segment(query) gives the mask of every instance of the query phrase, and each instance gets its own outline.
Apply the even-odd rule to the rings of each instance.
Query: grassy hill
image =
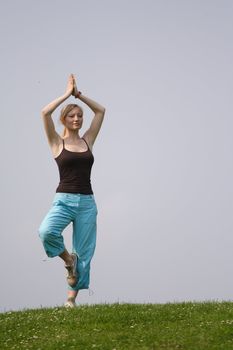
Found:
[[[187,302],[185,303],[151,304],[121,304],[82,306],[72,309],[57,308],[28,310],[15,312],[7,312],[0,315],[0,350],[23,349],[47,350],[69,349],[86,350],[90,349],[113,350],[139,349],[144,350],[173,349],[186,350],[207,350],[211,349],[224,350],[233,349],[233,302],[209,302],[197,303]]]

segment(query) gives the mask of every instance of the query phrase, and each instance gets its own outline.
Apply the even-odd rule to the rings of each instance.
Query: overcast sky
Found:
[[[38,227],[51,205],[59,179],[57,166],[53,159],[44,133],[40,112],[43,106],[64,93],[69,73],[75,73],[81,92],[106,107],[106,118],[94,148],[95,161],[92,173],[92,183],[99,212],[97,248],[92,263],[90,288],[94,292],[80,291],[79,303],[124,302],[146,302],[161,303],[178,301],[233,300],[233,165],[232,158],[233,140],[232,136],[233,46],[233,2],[226,0],[159,0],[127,1],[123,0],[47,1],[0,1],[1,92],[1,198],[0,311],[27,308],[62,305],[66,296],[65,270],[59,258],[47,259],[38,236]],[[84,107],[85,119],[83,130],[88,127],[93,114],[84,104],[80,103]],[[63,232],[69,250],[71,241],[71,226]],[[58,132],[62,131],[58,119],[59,111],[53,115]]]

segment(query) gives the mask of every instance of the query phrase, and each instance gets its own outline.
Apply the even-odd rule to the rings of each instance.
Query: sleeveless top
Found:
[[[65,149],[64,139],[63,142],[63,147],[62,151],[59,156],[55,158],[59,170],[60,180],[59,184],[55,192],[69,193],[88,194],[93,194],[90,177],[91,177],[91,169],[94,162],[94,158],[92,153],[85,139],[82,138],[88,147],[87,151],[81,152],[74,152]]]

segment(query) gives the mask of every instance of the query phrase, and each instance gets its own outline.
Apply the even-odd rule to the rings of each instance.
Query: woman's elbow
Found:
[[[44,107],[41,111],[41,116],[44,117],[45,117],[51,114],[52,113],[49,113]]]

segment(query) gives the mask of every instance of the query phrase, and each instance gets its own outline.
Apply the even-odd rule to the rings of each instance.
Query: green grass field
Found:
[[[150,304],[105,304],[89,306],[80,306],[75,309],[54,308],[29,310],[14,312],[8,312],[0,314],[0,349],[33,349],[37,350],[64,349],[80,349],[84,350],[93,349],[111,350],[140,349],[168,349],[206,350],[210,349],[223,350],[233,349],[233,302],[209,302],[197,303],[187,302],[185,303]]]

